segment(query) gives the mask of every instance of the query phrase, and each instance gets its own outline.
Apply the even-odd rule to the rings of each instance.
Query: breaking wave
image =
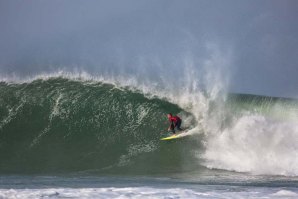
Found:
[[[196,89],[190,90],[184,89],[174,92],[137,84],[133,81],[118,84],[112,80],[111,81],[54,76],[45,78],[39,77],[26,82],[15,82],[1,81],[0,86],[0,173],[54,173],[95,171],[101,173],[135,173],[146,174],[180,172],[208,168],[260,174],[285,175],[298,176],[298,123],[298,105],[296,100],[238,94],[223,95]],[[179,140],[168,142],[161,142],[160,138],[166,135],[165,131],[167,127],[165,114],[169,112],[180,115],[183,119],[184,127],[191,127],[191,135]]]

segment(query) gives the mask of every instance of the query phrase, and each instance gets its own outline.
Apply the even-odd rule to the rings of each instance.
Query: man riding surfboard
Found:
[[[172,131],[173,134],[175,134],[175,129],[179,130],[179,131],[183,130],[180,128],[182,122],[181,118],[176,115],[177,116],[173,116],[172,113],[168,113],[167,116],[170,123],[170,125],[168,129],[168,131]]]

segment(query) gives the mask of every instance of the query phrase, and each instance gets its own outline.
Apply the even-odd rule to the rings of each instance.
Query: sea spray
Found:
[[[1,128],[3,155],[2,169],[23,172],[23,169],[31,171],[94,170],[105,168],[111,168],[110,173],[117,167],[129,166],[133,163],[137,164],[141,157],[152,158],[152,164],[156,159],[158,153],[167,156],[174,153],[167,149],[184,151],[190,156],[181,159],[177,158],[171,163],[159,162],[160,173],[170,165],[200,164],[210,168],[262,174],[287,175],[297,176],[297,144],[293,141],[297,135],[296,118],[297,102],[293,100],[287,100],[268,97],[233,94],[226,95],[216,84],[208,90],[201,89],[199,80],[190,81],[177,90],[160,84],[141,83],[136,78],[93,76],[85,72],[76,74],[60,72],[55,74],[48,74],[17,83],[1,83]],[[190,138],[165,148],[158,142],[161,130],[166,128],[164,114],[168,112],[177,113],[184,117],[184,125],[192,127]],[[111,122],[107,129],[103,128],[100,124],[101,120]],[[148,164],[146,168],[142,165],[142,169],[136,169],[141,173],[155,166]],[[134,155],[129,152],[136,146],[142,150]],[[124,125],[119,123],[122,119],[116,114],[126,118]],[[12,137],[18,137],[17,141],[6,143],[7,139],[13,141]],[[13,150],[14,156],[9,156],[5,151]],[[21,133],[30,128],[32,135]],[[30,126],[37,118],[41,119],[36,125]],[[190,144],[186,147],[185,143],[191,142],[195,140],[194,144]],[[17,168],[18,160],[22,162],[21,166]],[[64,154],[72,159],[64,159]],[[77,163],[69,165],[65,161]],[[111,151],[115,156],[108,155]],[[50,158],[36,158],[40,156]],[[198,144],[196,137],[200,138]],[[278,161],[284,162],[279,165]],[[195,160],[192,155],[197,156]],[[81,149],[81,153],[76,152]],[[25,120],[20,118],[29,118]]]

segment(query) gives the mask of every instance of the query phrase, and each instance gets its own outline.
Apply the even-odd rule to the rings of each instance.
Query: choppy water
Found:
[[[6,176],[0,178],[0,197],[3,198],[298,198],[298,189],[295,180],[285,182],[283,178],[273,180],[266,177],[258,177],[245,180],[233,179],[231,177],[223,179],[215,179],[208,178],[198,179],[194,181],[188,181],[184,179],[141,177],[76,177],[70,177],[24,176]]]

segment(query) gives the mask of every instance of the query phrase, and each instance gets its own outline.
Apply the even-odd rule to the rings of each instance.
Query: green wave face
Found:
[[[191,106],[184,101],[180,104],[183,109],[166,100],[152,96],[147,96],[132,88],[122,88],[100,82],[76,80],[57,77],[44,80],[39,79],[29,83],[15,84],[0,83],[0,174],[63,174],[67,173],[100,174],[140,174],[144,175],[159,174],[166,175],[187,174],[187,172],[211,172],[206,168],[241,171],[240,167],[242,156],[237,156],[238,152],[247,153],[247,148],[256,153],[252,160],[258,159],[257,163],[262,162],[262,155],[275,152],[277,159],[283,158],[288,159],[286,154],[280,152],[286,149],[289,153],[293,153],[291,139],[284,139],[280,135],[287,133],[290,138],[296,136],[297,106],[297,100],[238,94],[229,94],[227,98],[209,99],[207,94],[205,104],[187,95],[182,96],[184,100],[192,102]],[[185,125],[195,127],[195,134],[173,141],[160,141],[161,137],[167,136],[166,130],[168,126],[166,116],[168,112],[181,115]],[[272,174],[291,171],[287,164],[277,171],[273,169]],[[237,161],[232,162],[224,156],[230,153]],[[247,157],[251,164],[245,171],[254,168],[255,162]],[[260,150],[255,145],[255,141],[259,142]],[[265,143],[275,143],[274,147]],[[258,154],[261,150],[265,154]],[[292,173],[297,174],[295,169]]]
[[[178,113],[182,111],[177,106],[156,98],[147,98],[142,94],[124,89],[119,89],[114,86],[100,83],[73,81],[61,78],[56,78],[47,80],[37,80],[30,83],[20,84],[12,84],[0,83],[0,173],[30,173],[67,172],[93,170],[106,172],[115,171],[122,168],[128,171],[133,163],[132,159],[143,153],[148,155],[155,150],[160,150],[159,143],[161,132],[167,128],[166,112]],[[161,167],[158,156],[152,159],[152,165],[142,160],[138,160],[143,166],[130,169],[143,171],[151,167]],[[165,154],[169,148],[165,146]],[[171,165],[171,158],[167,158]]]

